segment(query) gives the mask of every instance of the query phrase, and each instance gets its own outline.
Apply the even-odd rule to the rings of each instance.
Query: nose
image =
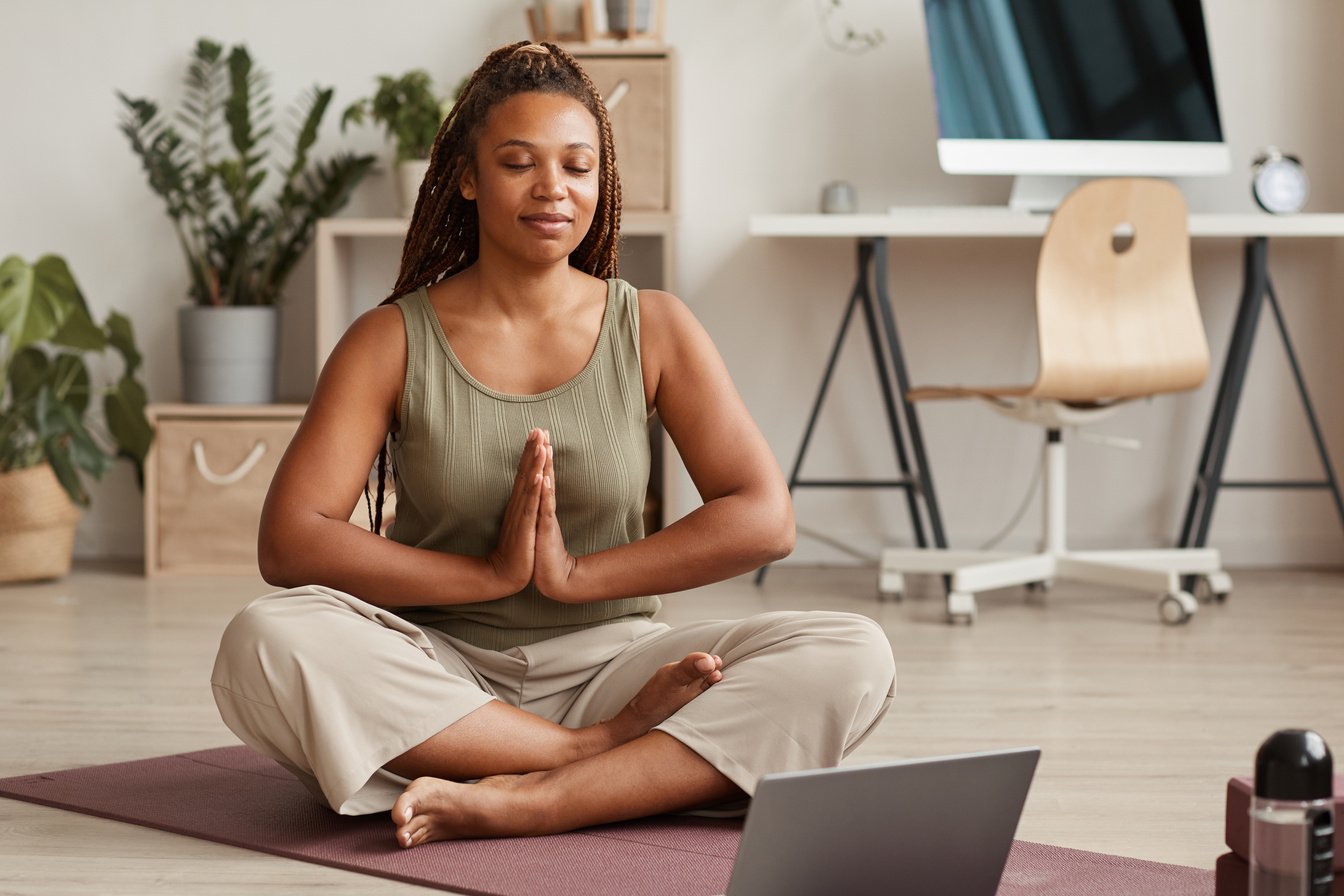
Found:
[[[538,165],[536,169],[537,175],[533,190],[534,198],[541,199],[555,200],[564,198],[566,194],[566,188],[563,173],[558,165]]]

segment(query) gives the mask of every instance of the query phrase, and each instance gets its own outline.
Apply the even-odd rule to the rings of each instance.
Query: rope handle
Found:
[[[226,486],[236,483],[248,474],[256,465],[268,449],[264,441],[257,441],[249,453],[235,469],[228,473],[222,474],[215,473],[209,466],[205,457],[203,441],[197,439],[192,441],[192,452],[197,470],[206,481],[218,486]]]

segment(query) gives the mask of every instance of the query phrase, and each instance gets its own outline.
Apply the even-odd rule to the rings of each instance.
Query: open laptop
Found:
[[[751,803],[726,896],[817,896],[822,893],[858,896],[995,896],[1040,753],[1037,746],[1006,750],[767,775],[762,778]]]

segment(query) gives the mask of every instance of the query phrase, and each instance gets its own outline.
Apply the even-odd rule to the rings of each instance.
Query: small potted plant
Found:
[[[143,484],[143,465],[153,434],[145,414],[146,392],[136,373],[141,361],[129,319],[113,311],[102,325],[96,324],[66,262],[57,255],[45,255],[32,264],[15,255],[0,261],[0,582],[58,578],[69,572],[79,508],[90,504],[83,476],[100,477],[117,457],[131,460]],[[121,357],[121,374],[104,388],[95,388],[88,361],[102,371],[109,348]],[[101,395],[101,414],[96,413],[94,399]]]
[[[467,80],[460,81],[452,97],[440,98],[434,91],[431,76],[422,69],[414,69],[398,77],[378,75],[378,87],[373,96],[361,99],[347,107],[342,117],[342,131],[350,124],[361,125],[367,119],[383,125],[387,138],[393,142],[396,165],[396,190],[399,212],[405,218],[412,214],[421,183],[426,173],[433,144],[441,124]]]
[[[243,44],[228,49],[204,37],[197,42],[185,79],[186,92],[175,115],[161,115],[157,103],[117,92],[126,113],[120,126],[143,165],[150,188],[163,199],[188,265],[190,305],[179,316],[185,400],[226,403],[268,403],[274,399],[277,324],[276,307],[286,282],[315,235],[317,220],[337,213],[377,159],[344,151],[322,161],[309,158],[334,90],[315,86],[295,105],[293,126],[280,127],[269,122],[271,99],[266,74],[257,67]],[[279,184],[269,182],[272,174],[279,174]]]

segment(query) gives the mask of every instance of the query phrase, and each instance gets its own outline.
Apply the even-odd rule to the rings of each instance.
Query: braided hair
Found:
[[[475,145],[491,110],[514,95],[530,92],[554,93],[572,98],[589,110],[598,125],[600,145],[598,202],[587,234],[569,257],[569,265],[600,279],[617,278],[621,204],[621,189],[610,122],[601,94],[573,55],[553,43],[521,41],[493,50],[467,81],[434,140],[427,174],[422,181],[405,240],[397,281],[382,305],[459,273],[475,263],[479,254],[479,220],[475,201],[464,198],[459,190],[463,175],[475,162]],[[370,511],[370,527],[375,534],[381,533],[388,451],[385,443],[377,460],[377,497]]]
[[[599,199],[589,231],[570,257],[570,265],[602,280],[618,276],[617,252],[621,209],[621,192],[610,123],[605,106],[593,82],[572,55],[554,44],[523,41],[500,48],[489,54],[469,79],[436,136],[426,176],[422,182],[404,246],[397,282],[384,304],[464,270],[476,261],[479,250],[478,216],[475,202],[464,198],[459,190],[463,174],[475,161],[475,145],[491,109],[518,93],[539,92],[565,95],[584,105],[596,119],[600,141]]]

